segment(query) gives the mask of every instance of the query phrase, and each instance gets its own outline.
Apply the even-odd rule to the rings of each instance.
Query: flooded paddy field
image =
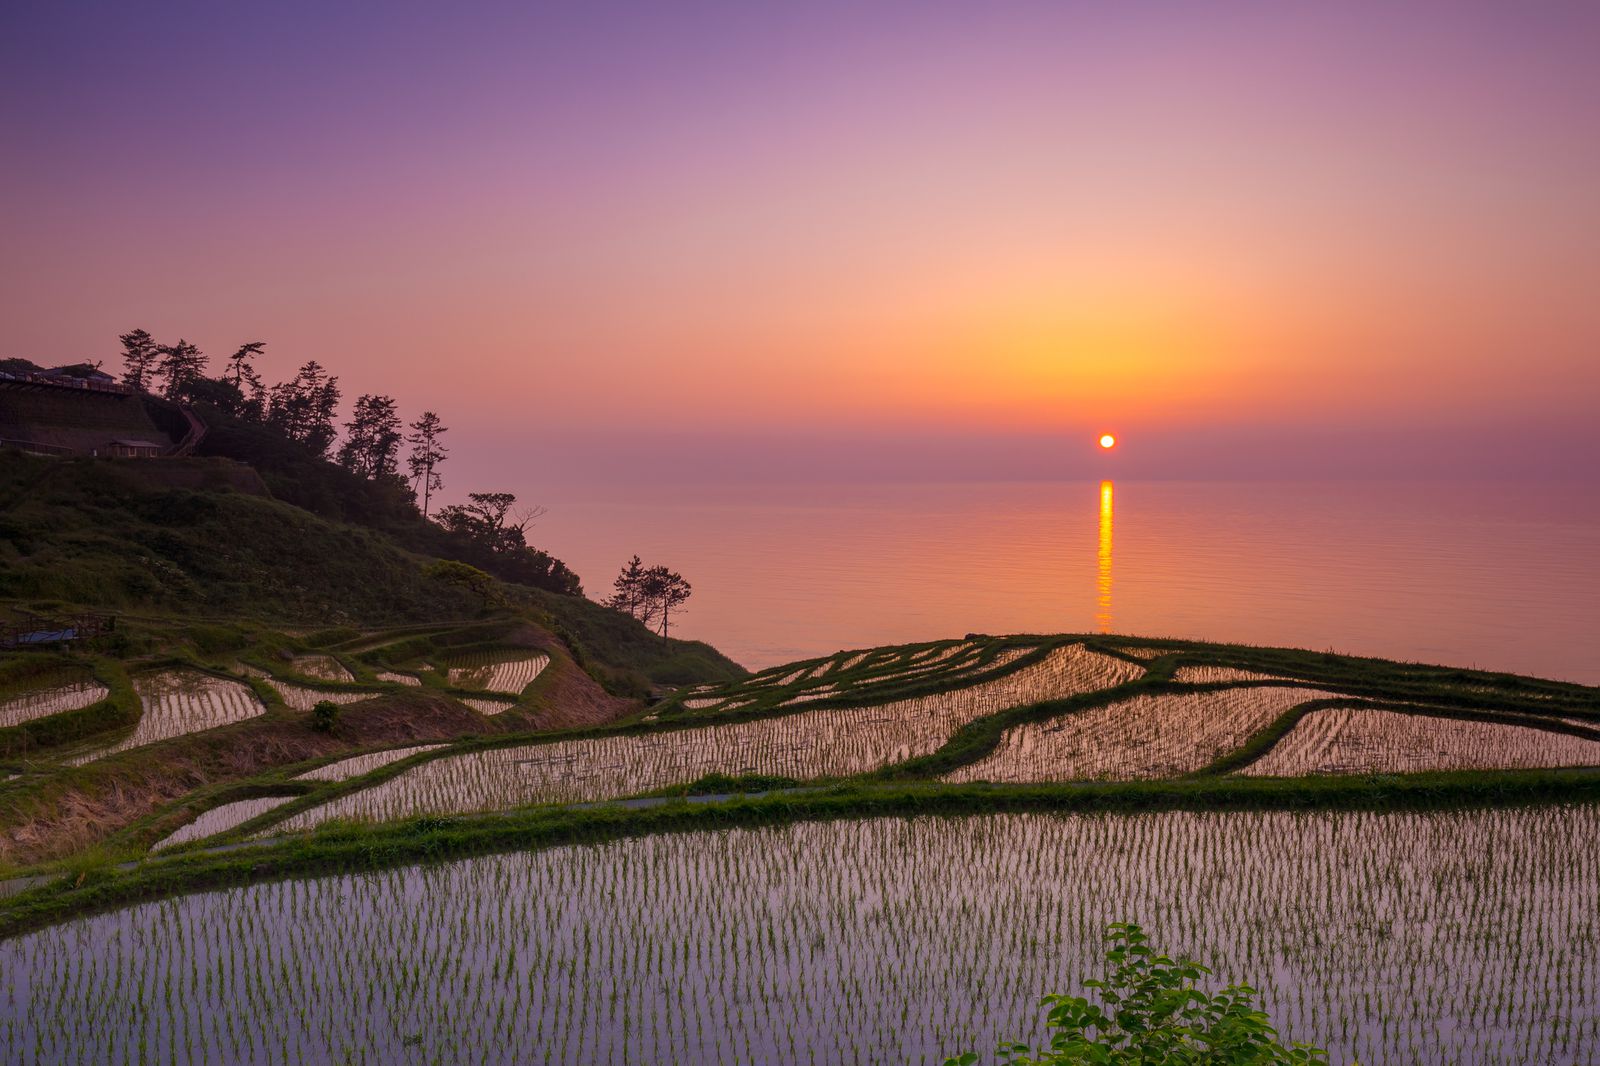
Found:
[[[143,710],[133,732],[116,743],[84,753],[70,761],[79,764],[144,745],[245,720],[265,713],[266,708],[247,685],[198,671],[185,669],[135,676],[133,685]]]
[[[685,783],[709,773],[785,775],[800,778],[857,774],[937,750],[961,725],[1002,708],[1095,691],[1138,675],[1140,669],[1074,644],[1051,649],[1041,660],[998,677],[939,693],[862,707],[797,712],[776,717],[644,735],[621,735],[513,747],[446,756],[419,765],[398,776],[293,817],[273,831],[307,829],[332,818],[386,820],[420,814],[463,813],[541,803],[595,801]]]
[[[463,688],[476,689],[518,697],[522,692],[551,661],[546,654],[519,655],[491,652],[480,652],[449,659],[448,676],[451,683]]]
[[[988,1050],[998,1038],[1038,1038],[1041,992],[1072,989],[1097,971],[1105,922],[1138,919],[1163,949],[1217,962],[1219,981],[1250,981],[1285,1033],[1330,1048],[1334,1063],[1395,1064],[1590,1062],[1600,1051],[1600,808],[1573,805],[1444,813],[1269,813],[1023,814],[838,821],[656,836],[339,877],[275,882],[154,902],[61,924],[0,943],[0,1044],[14,1063],[600,1062],[617,1063],[936,1063],[959,1049]]]

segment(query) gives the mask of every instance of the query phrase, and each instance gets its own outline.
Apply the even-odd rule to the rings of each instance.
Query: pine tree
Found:
[[[447,430],[435,412],[425,411],[411,426],[412,432],[407,438],[411,451],[407,461],[409,473],[423,500],[422,514],[427,518],[433,493],[442,488],[442,479],[436,470],[449,454],[442,445],[441,438]]]
[[[339,463],[355,473],[373,480],[397,471],[399,445],[403,442],[402,423],[396,411],[396,402],[390,397],[368,394],[358,398],[353,406],[351,420],[346,423],[346,439],[338,454]]]
[[[124,372],[122,382],[135,390],[146,391],[154,384],[154,369],[160,350],[149,332],[141,328],[118,336],[123,349]]]
[[[604,604],[609,607],[626,612],[632,617],[640,618],[643,605],[643,582],[645,571],[640,558],[636,553],[623,567],[614,582],[614,593]]]
[[[170,399],[180,399],[185,396],[190,385],[204,376],[207,365],[207,359],[197,346],[180,338],[176,344],[160,346],[157,350],[159,355],[158,373],[164,380],[164,395]]]

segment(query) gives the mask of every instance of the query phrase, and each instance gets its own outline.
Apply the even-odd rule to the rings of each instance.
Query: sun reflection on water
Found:
[[[1099,523],[1096,626],[1099,632],[1108,633],[1112,631],[1112,603],[1113,517],[1113,481],[1105,480],[1100,483]]]

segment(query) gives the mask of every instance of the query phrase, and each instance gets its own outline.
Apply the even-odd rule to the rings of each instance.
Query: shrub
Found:
[[[1043,999],[1052,1033],[1049,1048],[1036,1055],[1023,1043],[1002,1044],[997,1050],[1001,1066],[1127,1066],[1149,1064],[1168,1066],[1270,1066],[1327,1063],[1327,1052],[1301,1044],[1284,1047],[1265,1014],[1254,1006],[1255,990],[1245,985],[1233,985],[1210,994],[1193,983],[1212,972],[1193,960],[1176,960],[1155,953],[1137,923],[1114,923],[1108,927],[1107,973],[1104,979],[1085,981],[1085,986],[1096,991],[1099,1004],[1081,996],[1051,995]],[[971,1052],[945,1060],[945,1066],[974,1066],[979,1056]]]
[[[311,712],[311,725],[314,730],[327,733],[332,731],[337,721],[340,706],[331,700],[321,700],[314,705]]]

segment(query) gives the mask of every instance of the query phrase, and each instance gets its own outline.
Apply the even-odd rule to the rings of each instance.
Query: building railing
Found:
[[[34,454],[53,456],[69,456],[78,453],[72,448],[38,442],[29,441],[0,437],[0,448],[10,447]]]

